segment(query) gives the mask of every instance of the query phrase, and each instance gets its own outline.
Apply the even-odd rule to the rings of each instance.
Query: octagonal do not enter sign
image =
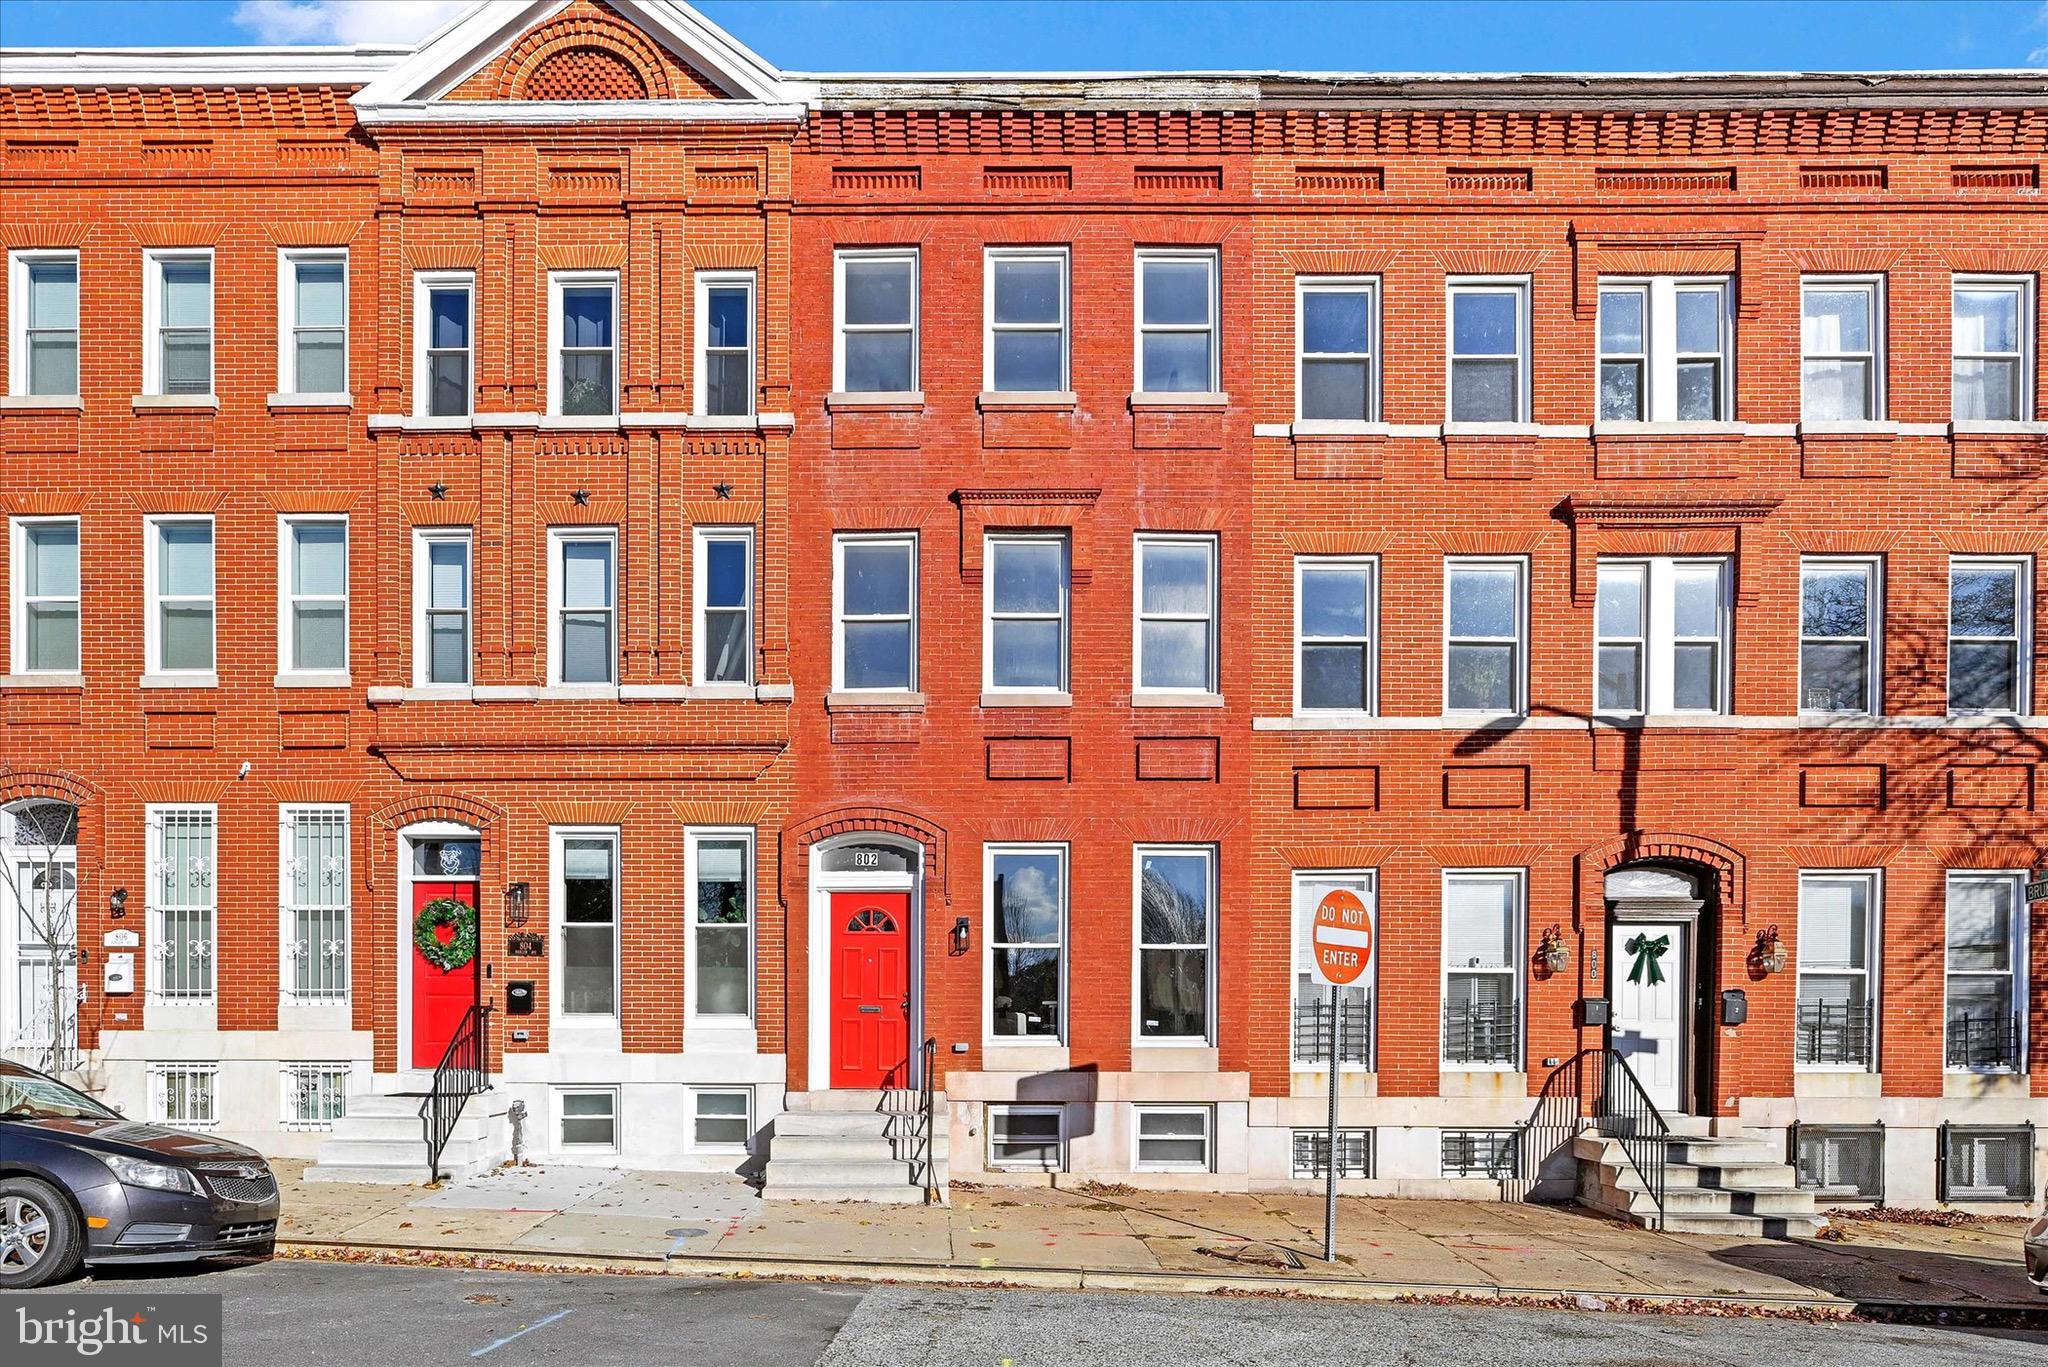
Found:
[[[1327,892],[1314,908],[1309,929],[1314,974],[1319,982],[1332,987],[1347,986],[1357,981],[1371,965],[1373,937],[1370,913],[1363,900],[1349,889],[1335,888]]]

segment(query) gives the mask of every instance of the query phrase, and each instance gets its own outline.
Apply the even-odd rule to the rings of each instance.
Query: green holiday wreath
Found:
[[[446,972],[461,968],[474,958],[478,947],[478,928],[475,908],[453,898],[442,897],[432,900],[422,907],[415,920],[414,941],[417,952],[431,964]],[[444,943],[436,933],[436,929],[444,924],[453,927],[453,936]]]

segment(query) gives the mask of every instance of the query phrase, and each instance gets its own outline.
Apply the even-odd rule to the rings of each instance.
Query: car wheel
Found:
[[[73,1275],[82,1261],[84,1249],[78,1221],[68,1201],[51,1185],[31,1177],[0,1180],[0,1288],[14,1289],[35,1287]]]

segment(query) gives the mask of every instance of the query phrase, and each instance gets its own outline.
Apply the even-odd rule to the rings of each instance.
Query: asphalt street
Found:
[[[2048,1334],[1875,1325],[1394,1304],[1340,1304],[1270,1299],[1027,1292],[616,1276],[569,1276],[285,1261],[210,1270],[98,1279],[53,1290],[211,1292],[223,1295],[228,1367],[404,1367],[419,1365],[633,1367],[1141,1367],[1486,1363],[1489,1367],[1642,1364],[1854,1363],[1859,1367],[1959,1367],[2048,1361]]]

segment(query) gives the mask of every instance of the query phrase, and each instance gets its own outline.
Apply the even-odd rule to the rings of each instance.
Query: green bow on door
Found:
[[[1624,950],[1635,956],[1628,978],[1631,984],[1643,984],[1647,971],[1647,983],[1653,986],[1664,982],[1664,975],[1657,961],[1670,949],[1670,938],[1667,934],[1653,940],[1640,933],[1624,944]]]

